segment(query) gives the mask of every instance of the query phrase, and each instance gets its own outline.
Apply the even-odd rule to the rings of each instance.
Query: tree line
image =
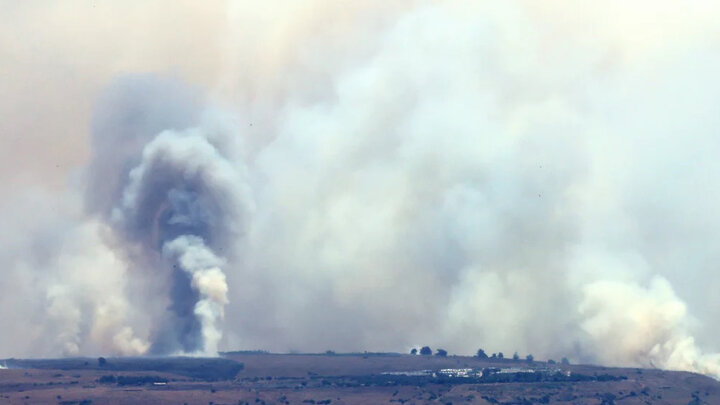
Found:
[[[503,352],[493,353],[489,355],[481,348],[477,350],[475,357],[482,359],[502,360],[506,358]],[[421,355],[428,356],[433,355],[432,349],[428,346],[424,346],[419,349],[413,347],[410,352],[411,355]],[[439,348],[434,355],[442,357],[446,357],[448,353],[446,350]],[[535,361],[533,354],[529,354],[523,359],[527,362],[531,363]],[[519,354],[515,352],[512,357],[512,361],[520,361],[521,359]],[[566,365],[570,364],[568,357],[562,357],[561,364]],[[547,363],[552,364],[556,364],[556,361],[548,358]]]

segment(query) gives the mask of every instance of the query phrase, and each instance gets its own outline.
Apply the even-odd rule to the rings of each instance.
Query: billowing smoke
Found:
[[[417,343],[468,354],[477,350],[531,353],[537,358],[566,356],[575,361],[693,370],[720,377],[716,319],[720,305],[713,297],[720,279],[717,271],[720,216],[714,213],[720,194],[716,193],[718,105],[717,6],[699,2],[683,6],[661,3],[639,7],[620,2],[578,4],[518,1],[495,4],[457,0],[444,2],[368,2],[352,7],[328,1],[280,2],[269,8],[238,2],[214,10],[188,5],[177,8],[197,18],[198,32],[220,32],[196,47],[188,37],[171,46],[164,40],[154,45],[167,53],[167,63],[111,65],[86,98],[95,100],[91,113],[72,116],[79,122],[92,122],[86,155],[78,152],[67,192],[31,180],[0,205],[13,238],[1,238],[0,309],[25,301],[22,314],[1,313],[15,328],[0,337],[0,344],[14,356],[91,353],[211,354],[224,349],[302,350],[400,350]],[[170,21],[194,22],[181,15],[148,23],[144,39],[179,30]],[[126,49],[122,40],[99,42]]]
[[[580,305],[579,310],[583,317],[581,328],[593,337],[598,356],[614,364],[631,363],[683,370],[694,370],[720,378],[720,354],[702,355],[688,329],[688,318],[684,303],[678,299],[669,283],[663,278],[655,277],[648,288],[643,288],[633,284],[605,281],[599,281],[585,286],[584,299]],[[606,343],[613,342],[612,346]]]
[[[228,302],[226,277],[223,271],[226,261],[222,256],[241,240],[249,203],[244,164],[229,152],[236,146],[228,128],[213,127],[192,108],[191,93],[175,81],[143,77],[131,77],[121,81],[107,92],[99,107],[93,132],[95,152],[89,171],[91,187],[87,191],[88,207],[99,212],[113,231],[112,243],[126,254],[133,272],[158,272],[161,288],[155,293],[169,298],[167,311],[159,320],[158,329],[153,331],[151,353],[190,353],[213,354],[217,352],[225,306]],[[192,115],[198,116],[203,127],[193,127]]]

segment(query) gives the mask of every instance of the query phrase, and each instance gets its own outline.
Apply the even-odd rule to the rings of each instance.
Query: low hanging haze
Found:
[[[477,350],[531,353],[538,359],[568,357],[571,361],[690,370],[720,377],[720,270],[720,24],[720,3],[712,1],[335,1],[0,1],[0,294],[0,358],[93,355],[215,355],[218,350],[261,349],[276,351],[404,351],[421,344],[467,355]]]

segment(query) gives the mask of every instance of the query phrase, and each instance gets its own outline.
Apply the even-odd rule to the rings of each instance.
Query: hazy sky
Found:
[[[714,208],[720,203],[720,79],[720,7],[715,2],[639,1],[574,2],[382,1],[205,1],[0,1],[0,214],[6,230],[0,238],[0,317],[10,325],[0,332],[0,356],[212,351],[216,349],[323,350],[405,350],[422,343],[459,353],[531,351],[538,358],[567,356],[576,361],[689,369],[720,375],[717,353],[720,219]]]

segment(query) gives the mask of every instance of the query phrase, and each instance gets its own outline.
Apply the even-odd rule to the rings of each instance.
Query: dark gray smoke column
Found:
[[[210,125],[207,118],[202,118],[194,95],[174,81],[144,76],[121,80],[108,91],[98,110],[93,128],[94,156],[90,171],[90,186],[87,193],[88,209],[103,215],[112,227],[121,246],[125,248],[134,265],[145,271],[158,271],[164,273],[170,305],[158,321],[151,352],[155,354],[184,353],[216,354],[227,297],[227,286],[222,268],[227,262],[215,252],[229,252],[232,240],[242,233],[241,221],[248,202],[244,167],[230,159],[236,140],[226,128]]]

